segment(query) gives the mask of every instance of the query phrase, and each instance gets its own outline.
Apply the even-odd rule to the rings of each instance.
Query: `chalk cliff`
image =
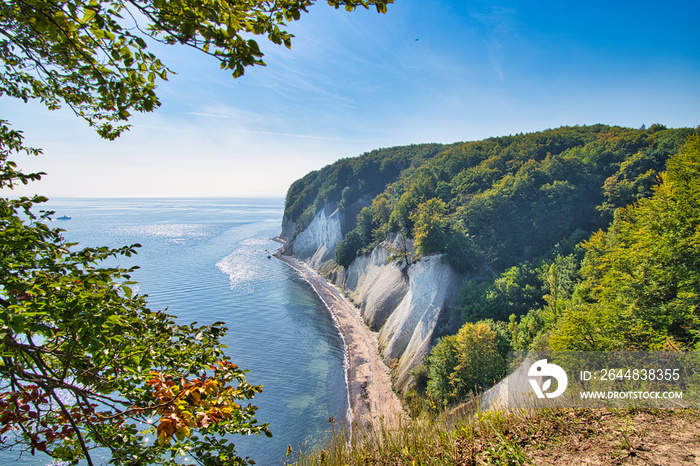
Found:
[[[443,334],[456,332],[460,324],[459,312],[457,308],[458,292],[462,279],[447,263],[443,255],[433,255],[422,258],[408,267],[400,267],[387,260],[391,250],[399,247],[397,235],[392,235],[379,245],[369,254],[357,257],[346,270],[334,263],[334,249],[342,238],[343,212],[328,205],[321,209],[306,228],[293,237],[294,226],[288,219],[284,218],[282,235],[288,242],[284,252],[304,261],[346,290],[349,297],[359,308],[366,324],[378,333],[379,347],[385,361],[392,369],[398,391],[405,391],[411,383],[410,369],[419,364],[428,352],[434,339]]]
[[[327,205],[318,212],[307,228],[297,234],[293,241],[288,242],[284,252],[307,263],[317,270],[323,263],[333,260],[336,244],[342,240],[341,225],[341,215],[339,209]],[[295,228],[294,224],[285,217],[283,221],[283,229],[281,237],[288,240],[292,237]]]

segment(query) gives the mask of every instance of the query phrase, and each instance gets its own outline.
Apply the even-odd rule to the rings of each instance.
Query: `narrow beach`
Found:
[[[274,256],[294,269],[310,284],[331,314],[344,342],[346,359],[346,379],[348,387],[349,409],[348,417],[353,429],[384,426],[390,428],[398,424],[404,413],[401,403],[393,391],[389,371],[379,353],[377,335],[366,326],[357,308],[347,300],[339,288],[326,280],[305,263],[277,251]]]

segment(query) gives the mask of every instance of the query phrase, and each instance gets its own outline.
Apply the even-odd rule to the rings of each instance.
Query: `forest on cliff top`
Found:
[[[700,290],[700,143],[694,128],[669,129],[659,124],[639,129],[602,125],[567,127],[451,145],[427,144],[375,150],[359,157],[344,159],[307,175],[289,187],[284,214],[302,232],[320,209],[329,204],[359,215],[346,221],[344,237],[335,250],[336,263],[345,267],[395,232],[414,243],[393,257],[399,267],[408,267],[425,255],[443,253],[451,266],[465,276],[460,302],[464,325],[457,335],[440,337],[424,365],[415,369],[414,399],[431,401],[425,405],[444,406],[461,401],[475,390],[488,388],[504,374],[508,350],[674,350],[697,349],[700,336],[698,313]]]

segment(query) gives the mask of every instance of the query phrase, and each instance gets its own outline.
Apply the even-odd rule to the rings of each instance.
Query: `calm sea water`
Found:
[[[262,384],[264,391],[251,402],[259,407],[257,419],[269,423],[274,438],[234,436],[240,456],[249,456],[261,465],[283,465],[288,443],[295,449],[310,445],[329,430],[328,418],[342,418],[348,405],[344,378],[342,341],[328,312],[309,286],[288,266],[267,256],[279,246],[269,239],[279,234],[284,200],[238,199],[57,199],[44,205],[56,212],[54,218],[65,215],[71,220],[53,220],[52,225],[65,229],[66,238],[86,246],[121,246],[139,242],[142,246],[137,255],[129,259],[119,258],[119,266],[140,266],[131,277],[139,282],[138,293],[147,294],[150,309],[166,309],[183,323],[225,321],[229,331],[223,341],[233,362],[250,371],[247,379],[253,384]],[[47,460],[24,456],[26,464],[47,464]],[[0,459],[3,465],[8,455],[4,453]]]

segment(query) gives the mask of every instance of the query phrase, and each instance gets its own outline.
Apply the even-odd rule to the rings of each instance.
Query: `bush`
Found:
[[[509,348],[504,332],[494,330],[494,322],[483,321],[476,323],[467,323],[462,327],[457,335],[445,337],[438,341],[427,360],[429,379],[427,385],[427,394],[444,406],[461,401],[471,393],[476,393],[492,386],[505,375],[506,361],[504,354]]]

